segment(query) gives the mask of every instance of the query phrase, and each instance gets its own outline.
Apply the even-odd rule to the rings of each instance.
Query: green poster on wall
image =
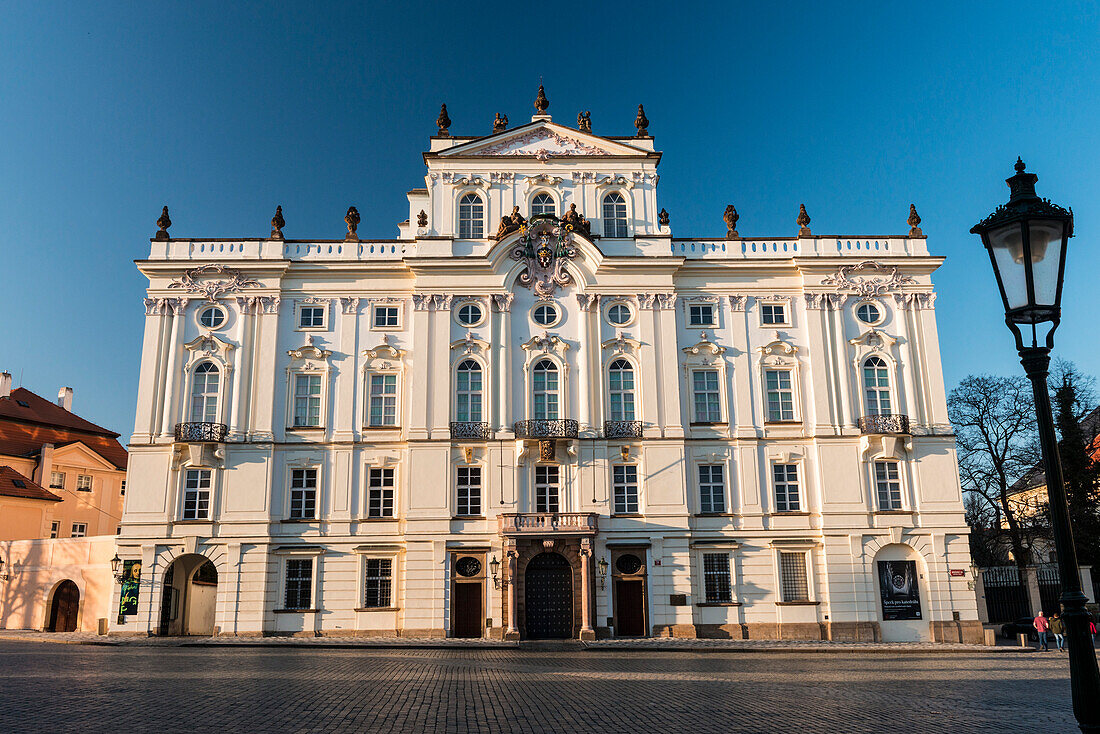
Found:
[[[141,561],[128,560],[123,563],[123,577],[121,583],[119,614],[119,623],[125,622],[123,617],[137,614],[138,601],[141,566]]]

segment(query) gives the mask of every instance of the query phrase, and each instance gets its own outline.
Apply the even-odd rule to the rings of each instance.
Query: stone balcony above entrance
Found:
[[[502,536],[532,537],[537,536],[550,536],[555,537],[595,535],[598,529],[598,515],[594,513],[516,513],[499,515],[499,531]]]

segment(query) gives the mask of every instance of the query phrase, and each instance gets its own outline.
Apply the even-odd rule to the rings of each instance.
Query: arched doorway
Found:
[[[928,610],[930,609],[928,590],[922,558],[910,546],[903,544],[892,544],[884,547],[876,554],[874,566],[877,585],[877,599],[882,641],[890,642],[928,641],[932,639]]]
[[[568,561],[559,553],[545,552],[537,555],[527,564],[524,577],[525,636],[529,639],[560,639],[573,637],[573,594],[572,569]]]
[[[54,592],[50,607],[49,618],[46,630],[53,632],[76,632],[77,626],[80,596],[79,589],[73,581],[66,579],[60,583]]]
[[[158,633],[162,635],[180,635],[209,636],[214,633],[218,574],[214,564],[202,555],[188,554],[175,559],[164,572]]]

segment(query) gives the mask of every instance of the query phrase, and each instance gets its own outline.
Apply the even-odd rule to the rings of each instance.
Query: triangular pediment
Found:
[[[539,121],[462,144],[438,153],[442,157],[486,156],[491,157],[525,157],[545,159],[551,157],[631,156],[651,154],[649,151],[554,123]]]

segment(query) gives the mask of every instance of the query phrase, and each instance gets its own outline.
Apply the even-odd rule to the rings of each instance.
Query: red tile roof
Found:
[[[24,388],[15,388],[9,397],[0,398],[0,418],[70,429],[82,432],[99,434],[117,438],[119,434],[85,420],[56,404]]]
[[[0,496],[5,496],[37,500],[62,501],[62,498],[48,491],[30,479],[8,466],[0,466]]]
[[[33,456],[38,454],[43,444],[52,443],[58,447],[76,442],[82,443],[120,470],[125,470],[127,462],[127,451],[117,440],[119,434],[91,423],[24,388],[17,388],[7,397],[0,398],[0,454],[12,456]]]

